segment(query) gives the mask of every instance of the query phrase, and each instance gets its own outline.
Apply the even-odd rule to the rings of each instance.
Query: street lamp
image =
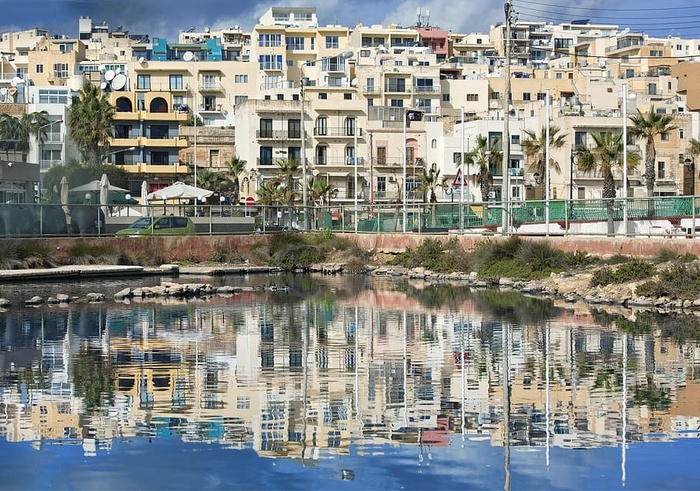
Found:
[[[690,172],[692,177],[691,179],[690,194],[695,197],[695,167],[694,158],[690,157],[686,157],[684,161],[684,165],[688,168]]]
[[[301,150],[302,172],[302,195],[304,214],[303,229],[308,231],[308,216],[307,218],[308,196],[307,167],[306,156],[306,127],[305,123],[306,117],[304,82],[304,68],[309,65],[315,64],[316,62],[336,58],[344,60],[354,56],[354,51],[345,51],[335,56],[327,56],[305,62],[300,65],[300,88],[301,110],[301,127],[302,135]]]
[[[109,163],[107,162],[110,156],[125,152],[132,151],[136,149],[136,148],[137,147],[134,146],[118,150],[111,152],[108,153],[104,155],[101,161],[101,163]]]

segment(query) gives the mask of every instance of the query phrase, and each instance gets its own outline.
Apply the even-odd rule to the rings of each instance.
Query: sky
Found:
[[[367,26],[376,24],[409,26],[416,25],[418,8],[424,16],[429,12],[429,24],[458,33],[481,32],[486,33],[492,25],[504,21],[504,0],[285,0],[279,1],[259,0],[31,0],[0,0],[0,32],[37,28],[46,29],[52,34],[64,34],[76,38],[78,30],[78,18],[88,16],[96,23],[107,22],[113,31],[119,26],[133,34],[148,34],[152,37],[163,37],[172,42],[176,41],[178,33],[193,27],[198,31],[238,25],[249,32],[268,8],[276,6],[316,7],[320,25],[337,24],[353,27],[360,23]],[[654,37],[673,35],[689,38],[700,38],[700,3],[692,0],[590,0],[511,0],[519,20],[559,23],[577,19],[589,19],[593,22],[615,24],[637,31],[643,31]]]

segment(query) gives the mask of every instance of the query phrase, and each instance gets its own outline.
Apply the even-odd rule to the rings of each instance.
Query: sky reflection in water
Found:
[[[291,285],[289,293],[259,289],[232,296],[184,301],[115,303],[15,309],[0,314],[0,455],[4,455],[0,475],[4,488],[21,489],[505,489],[686,489],[696,487],[700,409],[696,323],[692,318],[666,317],[663,322],[644,312],[630,322],[612,308],[606,312],[570,307],[509,292],[471,291],[462,287],[365,278],[279,277],[216,279],[235,286]],[[124,283],[62,285],[77,292],[88,289],[113,294]]]

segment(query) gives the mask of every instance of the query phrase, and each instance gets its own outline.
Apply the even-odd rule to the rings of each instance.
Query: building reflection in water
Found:
[[[698,437],[700,394],[695,376],[696,342],[667,336],[652,323],[645,333],[613,314],[571,311],[541,300],[493,296],[499,294],[461,290],[440,292],[444,301],[426,300],[437,291],[421,293],[379,286],[351,291],[338,285],[319,288],[310,295],[255,291],[211,300],[91,304],[3,312],[0,316],[1,432],[9,442],[80,444],[88,457],[110,449],[115,438],[178,438],[186,442],[211,442],[229,449],[252,449],[263,457],[296,459],[312,468],[320,458],[348,454],[353,446],[360,456],[379,445],[415,445],[418,465],[429,466],[434,448],[485,440],[504,449],[505,489],[510,489],[510,448],[544,448],[544,466],[550,466],[550,448],[621,447],[621,483],[625,481],[627,443]],[[343,479],[354,479],[356,469],[343,468]]]

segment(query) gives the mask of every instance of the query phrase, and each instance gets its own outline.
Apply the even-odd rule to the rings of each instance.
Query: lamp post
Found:
[[[691,183],[690,190],[692,206],[692,227],[691,236],[694,237],[695,235],[696,220],[695,205],[695,166],[694,157],[686,157],[684,161],[684,165],[688,168],[691,174]]]
[[[104,155],[101,161],[101,163],[109,163],[107,162],[110,156],[125,152],[127,152],[135,150],[137,148],[134,146],[123,149],[117,150],[116,151],[110,152]]]
[[[302,135],[301,149],[302,171],[302,204],[304,212],[303,229],[308,231],[308,215],[307,211],[308,203],[308,188],[307,173],[306,150],[306,123],[305,125],[306,116],[304,82],[304,68],[309,65],[314,64],[319,61],[327,60],[332,58],[336,58],[344,60],[354,56],[354,51],[345,51],[335,56],[327,56],[304,62],[300,66],[300,87],[301,127]]]

